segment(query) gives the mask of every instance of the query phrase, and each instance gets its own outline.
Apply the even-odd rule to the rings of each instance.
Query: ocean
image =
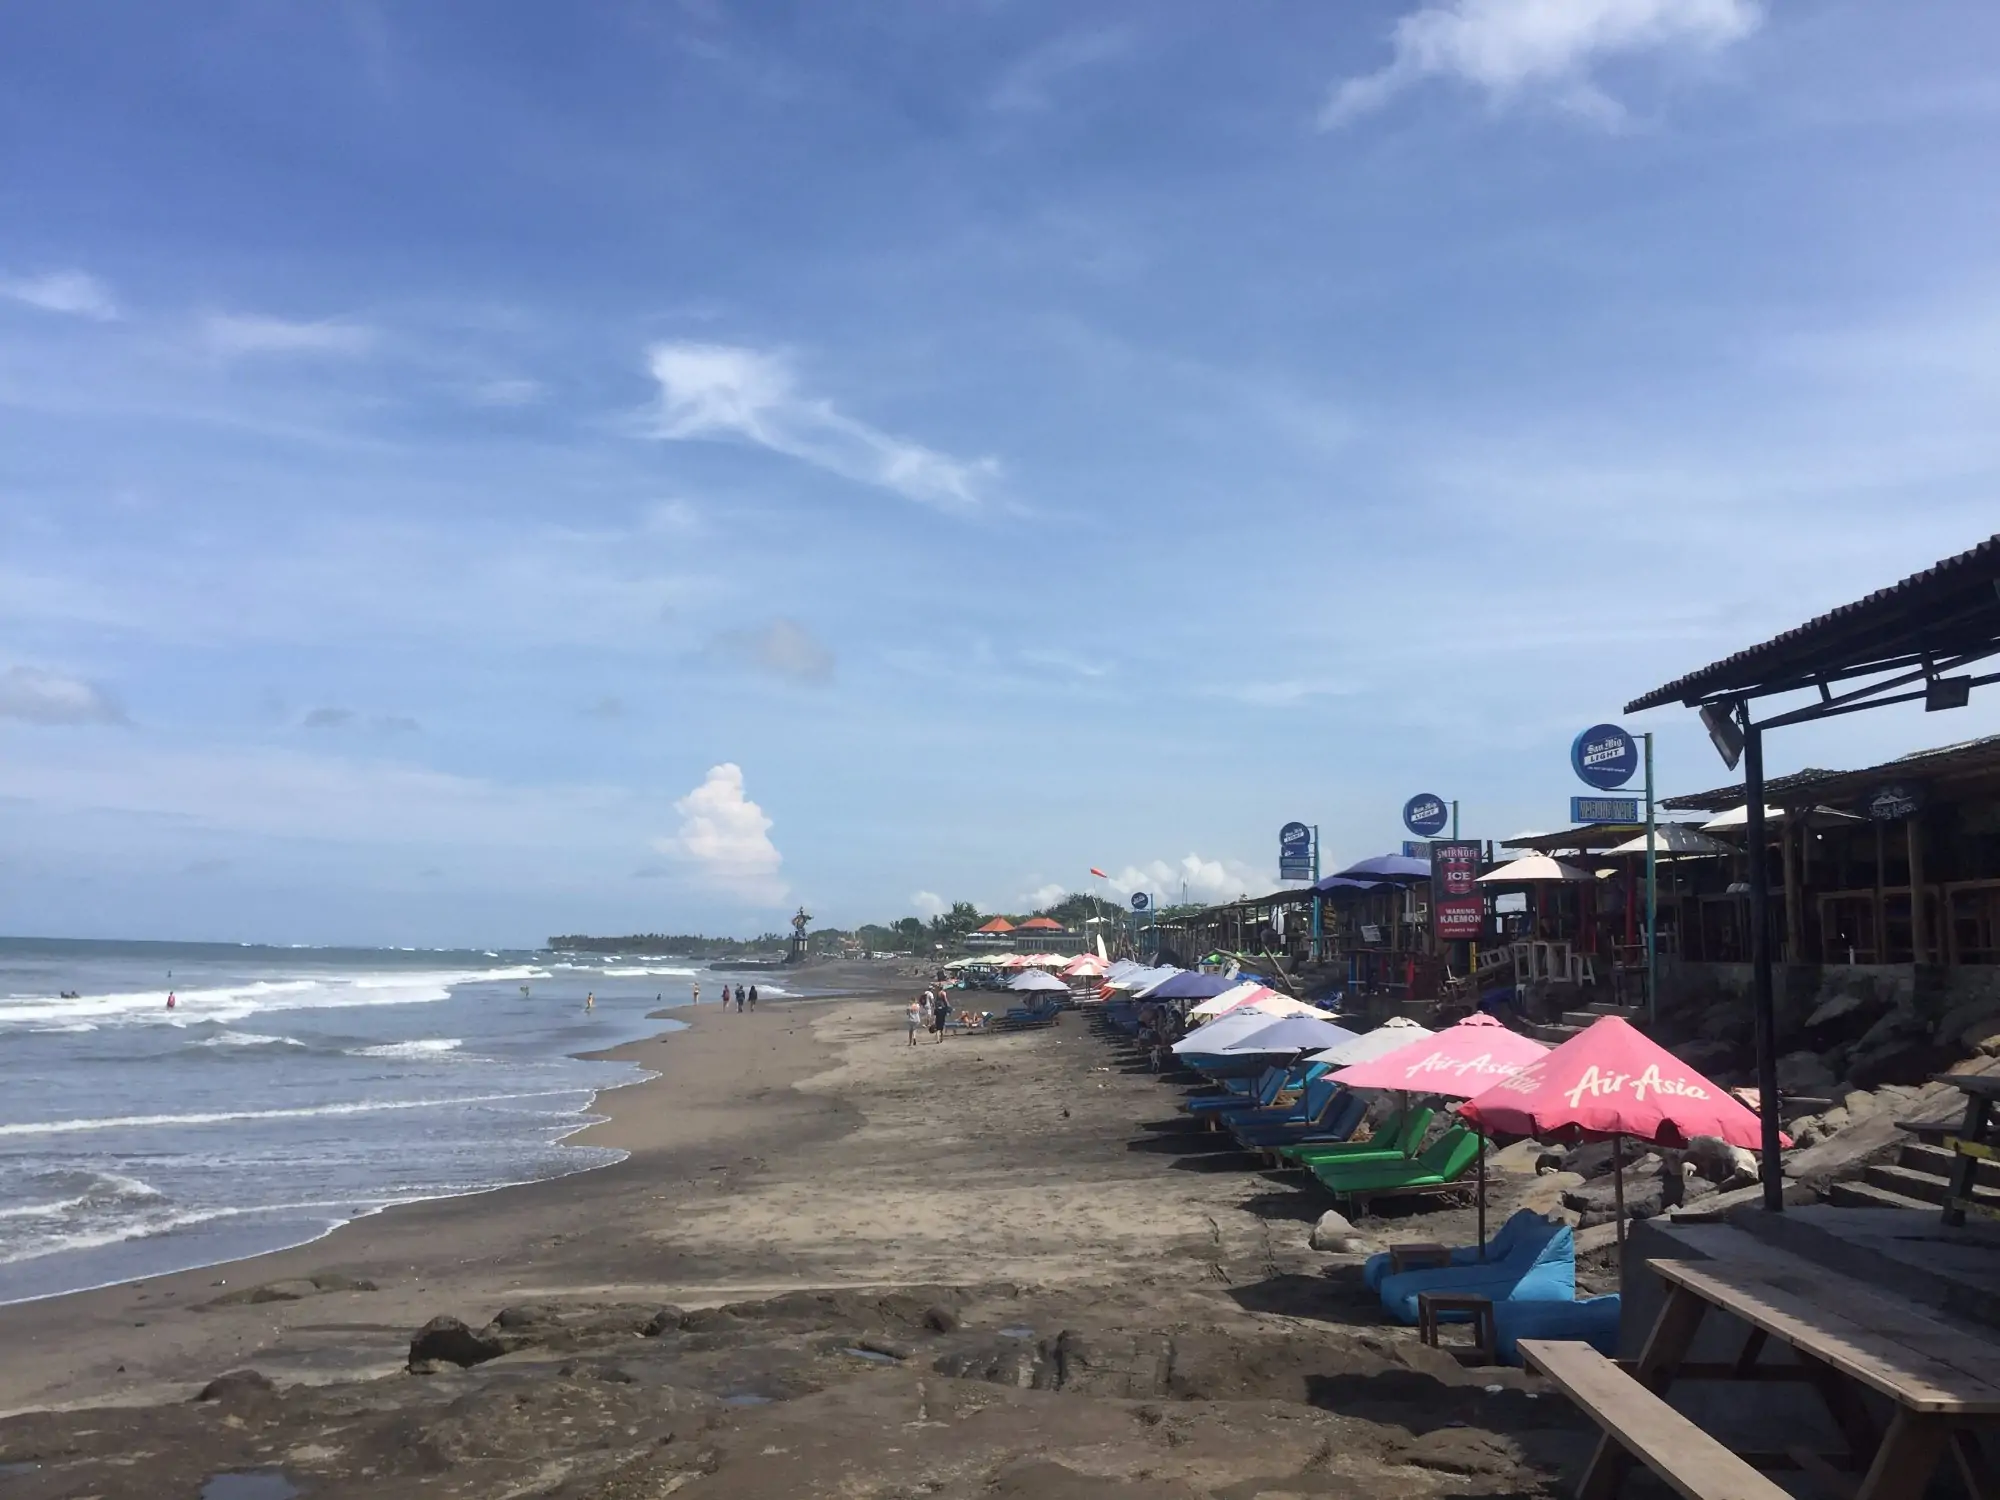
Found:
[[[662,1004],[684,1005],[697,979],[707,1003],[726,976],[759,983],[760,993],[783,998],[788,974],[710,972],[703,962],[657,955],[565,957],[541,952],[274,948],[242,945],[0,939],[0,1304],[196,1267],[304,1243],[385,1206],[554,1177],[620,1160],[620,1151],[560,1143],[589,1122],[597,1093],[650,1077],[635,1065],[583,1061],[572,1055],[655,1035],[680,1023],[645,1019]]]

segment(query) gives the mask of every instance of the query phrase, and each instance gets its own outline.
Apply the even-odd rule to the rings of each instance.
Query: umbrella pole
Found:
[[[1483,1262],[1486,1257],[1486,1210],[1487,1188],[1486,1152],[1487,1142],[1482,1130],[1477,1132],[1479,1143],[1477,1170],[1477,1226],[1479,1245],[1479,1259]]]
[[[1614,1195],[1616,1219],[1616,1238],[1622,1267],[1622,1254],[1625,1238],[1625,1203],[1622,1176],[1622,1136],[1614,1135],[1612,1139],[1612,1168],[1614,1175]]]

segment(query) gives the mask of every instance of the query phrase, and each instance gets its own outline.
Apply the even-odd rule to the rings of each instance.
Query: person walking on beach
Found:
[[[916,1036],[919,1028],[927,1024],[925,1013],[927,1001],[923,998],[913,998],[906,1010],[906,1024],[907,1046],[916,1047]]]
[[[947,991],[941,989],[936,992],[934,1004],[935,1008],[937,1041],[940,1045],[944,1039],[946,1025],[950,1012],[950,1003]]]
[[[697,980],[691,985],[692,997],[692,1003],[698,1006],[700,998],[700,986]]]
[[[737,1013],[743,1013],[745,1005],[745,993],[744,988],[740,983],[735,986],[735,1001]]]
[[[749,987],[748,994],[748,1002],[749,1010],[754,1013],[757,1001],[757,988],[754,984]]]

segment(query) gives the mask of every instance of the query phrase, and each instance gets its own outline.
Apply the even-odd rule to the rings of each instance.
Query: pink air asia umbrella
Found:
[[[1371,1060],[1335,1072],[1332,1076],[1349,1088],[1400,1090],[1463,1099],[1478,1095],[1549,1054],[1545,1045],[1517,1034],[1489,1015],[1477,1012],[1454,1025]],[[1483,1143],[1479,1154],[1478,1229],[1483,1254],[1485,1239],[1485,1155]]]
[[[1563,1136],[1612,1140],[1616,1154],[1620,1140],[1627,1135],[1657,1145],[1681,1148],[1695,1135],[1711,1135],[1747,1149],[1757,1150],[1761,1140],[1759,1116],[1622,1019],[1608,1015],[1505,1080],[1460,1106],[1458,1113],[1485,1131],[1547,1139]],[[1624,1224],[1621,1162],[1615,1154],[1613,1167],[1620,1243]]]

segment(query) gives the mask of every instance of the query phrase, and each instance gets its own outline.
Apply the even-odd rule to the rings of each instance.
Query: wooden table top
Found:
[[[1807,1262],[1657,1261],[1650,1268],[1665,1280],[1874,1389],[1910,1411],[1975,1416],[2000,1416],[2000,1347],[1986,1337],[1946,1323],[1922,1305]]]

